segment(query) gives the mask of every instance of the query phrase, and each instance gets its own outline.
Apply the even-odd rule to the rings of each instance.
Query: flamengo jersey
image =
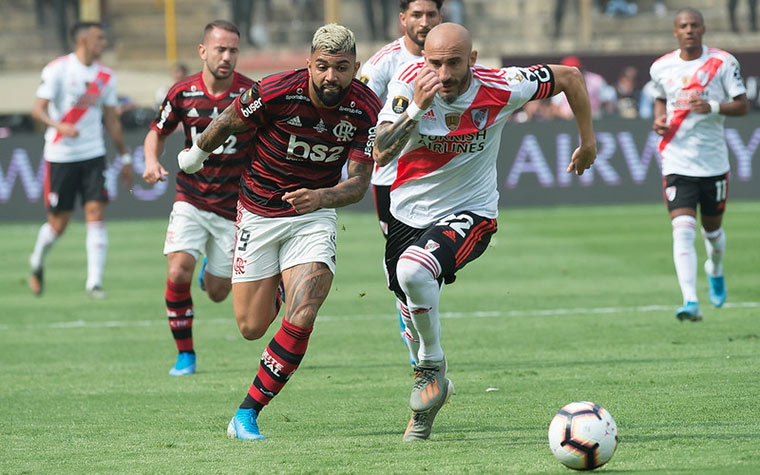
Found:
[[[41,72],[41,82],[36,94],[38,98],[50,100],[48,114],[54,121],[59,121],[73,108],[80,108],[85,112],[74,124],[79,133],[78,137],[68,138],[57,138],[56,128],[48,127],[45,134],[44,156],[47,161],[61,163],[82,161],[106,155],[106,151],[103,134],[102,113],[104,106],[114,107],[118,105],[115,75],[111,69],[97,62],[87,66],[81,63],[74,52],[51,61]],[[97,84],[90,86],[97,79]]]
[[[498,214],[498,201],[496,163],[503,128],[509,115],[530,100],[547,98],[553,94],[554,78],[549,67],[542,65],[496,69],[475,65],[472,69],[470,87],[450,105],[436,95],[431,108],[426,111],[413,131],[408,143],[399,156],[397,177],[391,188],[391,213],[402,222],[415,228],[424,228],[453,213],[469,211],[487,218],[496,218]],[[415,79],[424,62],[411,63],[397,73],[388,88],[388,99],[379,116],[379,122],[395,122],[413,100]]]
[[[187,202],[202,210],[209,211],[230,220],[235,220],[240,178],[244,171],[248,148],[253,136],[252,131],[231,135],[224,144],[216,149],[204,163],[204,167],[196,173],[188,174],[180,170],[176,176],[176,191],[175,200]],[[185,146],[189,148],[210,123],[217,116],[242,93],[252,86],[254,80],[235,72],[233,83],[228,91],[218,96],[212,96],[207,90],[203,82],[201,72],[191,75],[172,86],[162,104],[158,115],[150,125],[151,129],[167,137],[182,122],[185,135]]]
[[[335,186],[341,178],[341,170],[347,159],[371,165],[377,115],[381,105],[376,95],[365,85],[354,78],[347,94],[337,107],[330,109],[316,108],[309,98],[309,74],[306,68],[270,75],[256,83],[234,102],[239,117],[256,132],[248,153],[250,160],[242,180],[239,201],[250,212],[267,217],[293,216],[297,214],[290,204],[282,200],[283,194],[303,188],[316,189]]]
[[[404,43],[404,36],[388,44],[382,48],[365,63],[361,70],[360,81],[368,85],[384,104],[386,100],[387,86],[400,66],[405,63],[420,61],[422,58],[409,52]],[[383,167],[375,166],[372,177],[372,184],[382,186],[390,186],[395,179],[397,170],[397,162],[394,160]]]
[[[699,114],[690,111],[689,97],[698,96],[707,101],[727,102],[739,95],[747,93],[740,74],[738,61],[730,54],[721,50],[703,46],[702,55],[697,60],[685,61],[680,58],[680,49],[663,56],[655,61],[650,68],[650,74],[659,97],[667,102],[666,113],[670,129],[660,140],[659,150],[662,157],[662,175],[677,174],[698,177],[704,177],[722,175],[729,171],[728,151],[723,133],[724,114]]]

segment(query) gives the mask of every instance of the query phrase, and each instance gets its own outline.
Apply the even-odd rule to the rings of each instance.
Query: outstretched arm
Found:
[[[352,161],[348,161],[348,178],[333,187],[313,190],[304,188],[283,195],[283,200],[289,203],[295,209],[298,214],[305,214],[321,208],[339,208],[360,201],[363,197],[369,185],[373,165]]]
[[[570,173],[574,171],[578,175],[582,175],[585,170],[589,168],[596,158],[596,142],[593,128],[590,102],[583,75],[577,68],[563,65],[550,65],[555,79],[554,93],[564,92],[575,117],[580,137],[580,146],[572,153],[571,162],[566,171]]]
[[[245,131],[248,127],[239,116],[235,109],[234,105],[229,105],[219,116],[215,118],[196,140],[191,149],[181,151],[178,155],[178,160],[180,168],[187,173],[195,173],[203,167],[203,163],[210,153],[225,142],[231,135]]]

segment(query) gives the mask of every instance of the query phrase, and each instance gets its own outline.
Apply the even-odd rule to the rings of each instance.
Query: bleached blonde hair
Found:
[[[333,54],[350,53],[356,55],[356,46],[355,37],[352,31],[342,25],[331,23],[322,26],[318,28],[313,37],[311,47],[312,53],[318,50],[328,53]]]

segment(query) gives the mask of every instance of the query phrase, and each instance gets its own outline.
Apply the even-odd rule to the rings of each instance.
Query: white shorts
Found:
[[[334,209],[321,209],[305,215],[275,218],[263,217],[250,212],[238,205],[238,219],[233,268],[232,283],[256,281],[279,274],[284,270],[294,266],[311,262],[323,262],[329,269],[334,275],[336,256],[336,213]]]
[[[186,201],[175,201],[170,217],[163,251],[164,255],[174,252],[185,252],[191,255],[197,260],[201,254],[205,254],[208,260],[205,271],[215,276],[229,278],[232,272],[232,260],[235,236],[235,225],[233,221],[224,218],[212,212],[201,210]]]

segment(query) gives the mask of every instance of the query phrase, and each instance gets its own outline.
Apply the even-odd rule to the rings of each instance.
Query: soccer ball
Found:
[[[548,435],[550,447],[555,457],[563,464],[571,469],[582,470],[592,470],[606,464],[612,457],[616,449],[618,440],[616,424],[609,412],[599,405],[592,402],[583,401],[567,404],[554,416],[549,427]]]

